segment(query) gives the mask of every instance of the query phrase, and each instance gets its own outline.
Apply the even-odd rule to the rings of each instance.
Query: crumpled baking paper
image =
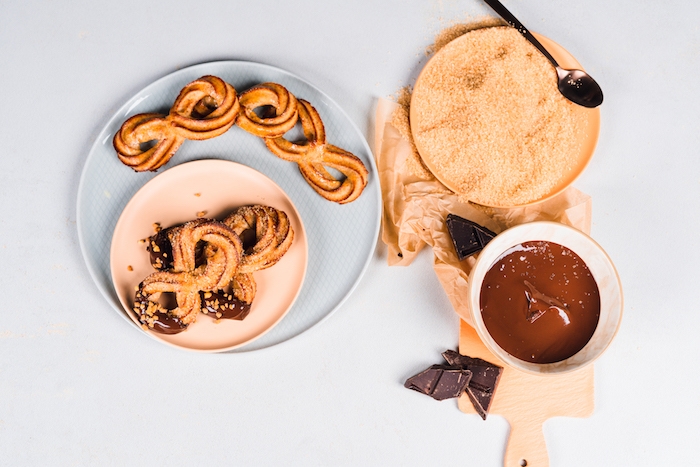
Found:
[[[380,98],[377,105],[375,128],[375,153],[383,199],[382,240],[388,247],[388,265],[409,265],[425,245],[432,247],[434,255],[434,270],[452,305],[459,316],[473,326],[470,318],[466,292],[468,277],[475,260],[473,256],[460,262],[457,258],[445,221],[447,214],[452,213],[482,225],[497,233],[519,224],[540,220],[555,221],[568,225],[590,234],[591,212],[591,197],[570,186],[560,194],[546,201],[525,207],[508,209],[490,208],[460,201],[458,196],[436,180],[424,180],[414,175],[407,164],[412,153],[412,146],[391,123],[393,113],[398,107],[397,103]]]

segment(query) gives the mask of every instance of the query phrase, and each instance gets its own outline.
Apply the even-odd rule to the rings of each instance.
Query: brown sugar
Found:
[[[402,137],[410,143],[411,148],[411,152],[406,161],[406,166],[410,173],[423,180],[430,180],[434,178],[431,172],[425,167],[415,146],[411,132],[409,113],[410,108],[411,93],[409,87],[404,87],[398,92],[397,99],[397,103],[399,106],[392,114],[391,123],[397,130]]]
[[[493,17],[487,17],[480,20],[464,23],[456,23],[440,31],[436,36],[433,44],[427,48],[426,53],[428,55],[434,54],[452,41],[465,34],[474,30],[487,27],[504,26],[507,24],[502,19]]]
[[[406,169],[413,175],[422,180],[434,180],[434,176],[423,162],[417,149],[411,132],[410,117],[411,87],[405,86],[398,91],[394,97],[396,102],[399,106],[393,113],[391,117],[391,124],[410,145],[411,151],[406,160]],[[473,30],[485,27],[501,26],[506,24],[501,18],[485,17],[468,23],[456,23],[438,32],[433,43],[425,51],[428,56],[433,54],[455,39]]]
[[[472,30],[443,46],[424,68],[413,92],[411,103],[412,134],[426,164],[437,177],[466,200],[492,206],[507,206],[526,204],[546,196],[575,166],[580,150],[578,134],[581,130],[582,120],[579,108],[561,96],[556,87],[556,72],[549,62],[512,27],[488,27]]]

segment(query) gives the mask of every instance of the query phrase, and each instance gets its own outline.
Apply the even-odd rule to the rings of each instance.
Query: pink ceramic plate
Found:
[[[127,204],[115,228],[111,246],[110,264],[113,283],[122,306],[135,323],[139,324],[132,310],[135,288],[143,278],[154,271],[149,262],[149,255],[140,240],[153,235],[155,222],[165,228],[196,218],[198,213],[205,212],[205,217],[221,219],[237,207],[252,204],[270,205],[287,213],[294,231],[294,242],[283,258],[274,266],[254,274],[257,285],[257,293],[249,315],[243,321],[227,320],[216,321],[202,314],[185,332],[173,335],[165,335],[149,331],[144,331],[153,338],[184,349],[213,352],[233,349],[260,337],[275,326],[293,305],[301,289],[306,272],[308,252],[306,235],[299,214],[289,198],[271,179],[253,169],[234,162],[219,160],[200,160],[179,165],[160,174],[143,186]]]

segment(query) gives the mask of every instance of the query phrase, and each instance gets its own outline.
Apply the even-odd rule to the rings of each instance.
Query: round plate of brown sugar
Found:
[[[592,157],[598,138],[600,123],[600,109],[586,109],[565,99],[558,91],[556,71],[546,58],[512,27],[500,26],[473,30],[448,43],[430,59],[419,75],[412,94],[410,109],[411,131],[421,159],[438,180],[465,200],[492,207],[511,207],[528,205],[548,199],[563,191],[581,174]],[[580,68],[580,64],[563,48],[547,38],[536,36],[564,68]]]

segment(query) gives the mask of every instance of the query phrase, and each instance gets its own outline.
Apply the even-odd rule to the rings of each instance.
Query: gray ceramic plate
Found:
[[[381,211],[381,195],[376,166],[369,147],[361,132],[338,105],[320,90],[303,80],[285,71],[269,66],[251,62],[223,61],[195,65],[170,74],[148,86],[125,103],[110,119],[101,132],[88,155],[82,175],[77,199],[77,224],[81,248],[88,268],[97,286],[113,308],[131,324],[122,307],[113,286],[110,271],[110,247],[113,230],[122,211],[134,194],[157,174],[151,173],[137,173],[120,163],[112,146],[112,138],[125,119],[137,113],[152,112],[167,112],[183,86],[204,75],[216,75],[232,84],[239,92],[259,83],[270,81],[282,84],[298,97],[309,100],[319,112],[325,124],[328,141],[353,153],[362,159],[369,171],[369,182],[362,195],[352,203],[341,205],[327,201],[314,192],[301,177],[296,164],[284,161],[272,155],[260,139],[234,127],[222,136],[204,141],[186,141],[175,155],[158,173],[185,162],[202,159],[217,159],[234,161],[248,166],[265,174],[285,191],[296,207],[305,226],[308,240],[308,266],[306,278],[298,299],[283,320],[272,331],[237,351],[255,350],[278,344],[300,334],[326,318],[340,307],[357,285],[367,266],[375,248],[379,230]]]

